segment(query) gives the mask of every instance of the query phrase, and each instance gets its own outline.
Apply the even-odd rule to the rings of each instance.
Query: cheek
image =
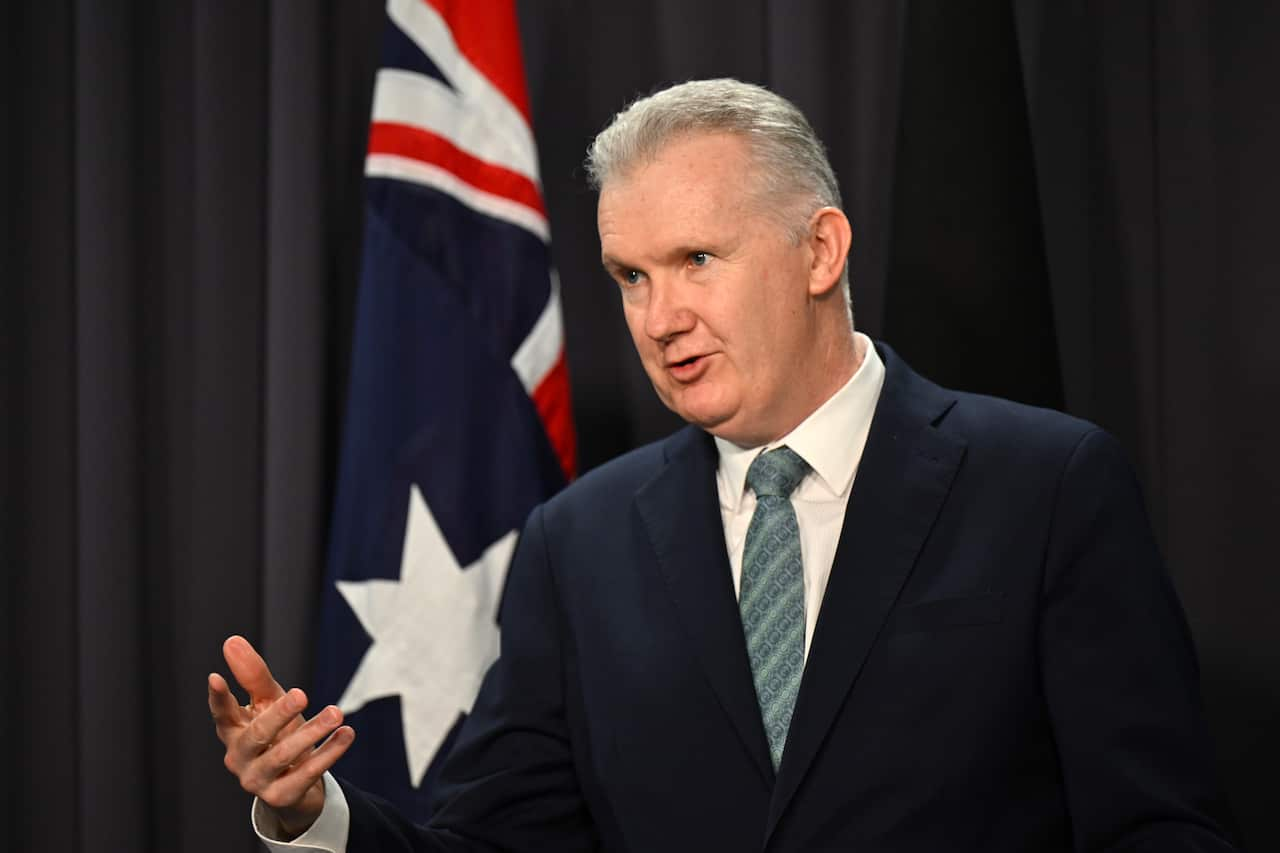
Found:
[[[765,371],[774,360],[781,330],[786,322],[782,307],[763,302],[740,314],[735,323],[733,337],[737,356],[735,360],[741,370],[750,374]]]

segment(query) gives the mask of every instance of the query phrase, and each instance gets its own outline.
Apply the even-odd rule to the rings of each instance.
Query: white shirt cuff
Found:
[[[326,772],[323,777],[325,798],[321,813],[309,829],[291,842],[279,840],[285,835],[274,812],[255,797],[251,811],[251,821],[255,832],[266,847],[274,853],[289,851],[308,853],[345,853],[350,821],[349,807],[341,787],[330,773]]]

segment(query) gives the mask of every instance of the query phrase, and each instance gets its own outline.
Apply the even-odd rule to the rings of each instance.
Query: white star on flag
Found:
[[[413,787],[418,787],[433,756],[461,713],[470,710],[486,670],[499,654],[499,632],[495,616],[517,535],[514,529],[489,546],[477,561],[465,569],[461,568],[417,486],[411,485],[400,580],[336,581],[337,588],[373,640],[337,704],[347,714],[354,712],[373,700],[399,694],[406,751]]]

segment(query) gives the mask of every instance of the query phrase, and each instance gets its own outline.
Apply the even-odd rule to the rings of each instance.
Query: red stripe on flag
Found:
[[[531,396],[550,441],[567,479],[572,480],[576,474],[576,436],[573,424],[569,380],[564,350],[562,349],[553,367],[533,391]]]
[[[371,125],[368,153],[397,155],[437,166],[446,170],[473,187],[527,206],[545,217],[546,213],[538,185],[526,176],[470,155],[441,136],[421,128],[390,122],[375,122]]]
[[[444,18],[461,53],[509,99],[531,125],[531,116],[524,74],[517,19],[512,0],[423,0]]]

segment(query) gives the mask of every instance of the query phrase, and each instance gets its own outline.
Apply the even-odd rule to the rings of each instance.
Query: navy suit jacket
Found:
[[[852,491],[780,767],[773,770],[754,690],[726,552],[715,481],[717,454],[710,436],[691,427],[594,470],[530,516],[510,572],[502,613],[502,649],[446,766],[440,807],[430,828],[413,827],[377,799],[345,786],[353,817],[348,850],[689,851],[1231,851],[1229,818],[1215,783],[1191,638],[1149,530],[1136,480],[1116,441],[1090,424],[1057,413],[938,388],[881,346],[887,377]]]

